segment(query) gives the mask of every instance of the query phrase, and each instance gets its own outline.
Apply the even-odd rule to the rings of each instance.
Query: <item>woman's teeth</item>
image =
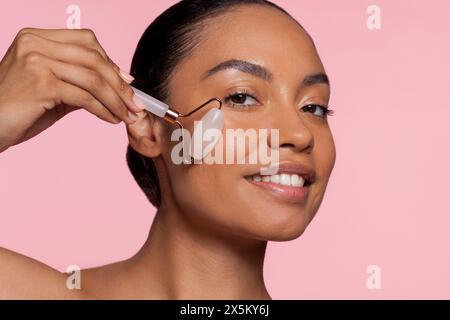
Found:
[[[279,184],[287,186],[299,187],[303,187],[305,183],[305,179],[302,177],[296,174],[276,174],[278,175],[264,176],[256,175],[249,178],[249,179],[254,181],[257,182],[269,182],[277,184]]]

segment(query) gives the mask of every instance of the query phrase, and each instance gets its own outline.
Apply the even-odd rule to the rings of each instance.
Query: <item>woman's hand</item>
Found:
[[[0,153],[12,146],[27,140],[43,131],[71,111],[82,108],[110,123],[117,124],[122,121],[131,125],[137,118],[136,114],[142,110],[135,103],[130,85],[132,77],[121,71],[108,57],[91,30],[50,30],[25,28],[18,33],[0,64]]]

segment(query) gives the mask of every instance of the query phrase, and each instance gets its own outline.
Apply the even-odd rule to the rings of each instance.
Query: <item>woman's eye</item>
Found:
[[[227,104],[231,105],[231,107],[238,109],[247,109],[254,106],[258,105],[258,101],[251,95],[247,93],[234,93],[225,98],[224,101]]]
[[[326,107],[320,105],[314,104],[310,104],[305,106],[301,109],[303,112],[307,112],[311,113],[316,116],[320,117],[325,118],[333,113],[333,111]]]

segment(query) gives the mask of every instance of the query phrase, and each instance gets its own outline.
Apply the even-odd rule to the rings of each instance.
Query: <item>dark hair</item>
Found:
[[[170,78],[178,64],[192,53],[200,40],[202,23],[227,11],[233,7],[247,5],[260,5],[272,7],[283,12],[293,19],[286,11],[273,3],[265,0],[182,0],[165,11],[152,22],[142,36],[137,46],[132,62],[131,73],[136,79],[132,85],[162,101],[167,101],[169,96],[168,85]],[[128,146],[126,158],[130,170],[139,186],[153,205],[159,207],[161,203],[161,193],[158,176],[155,165],[151,159],[140,154]]]

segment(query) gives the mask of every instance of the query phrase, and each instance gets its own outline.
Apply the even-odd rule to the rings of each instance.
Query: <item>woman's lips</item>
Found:
[[[258,181],[254,181],[250,179],[246,180],[255,186],[262,191],[267,193],[277,199],[291,203],[299,204],[304,203],[308,196],[309,192],[309,186],[298,187],[296,186],[288,186],[270,182]]]
[[[271,171],[276,171],[270,175],[261,175],[261,168],[258,168],[258,172],[253,171],[244,176],[247,181],[255,186],[266,195],[268,195],[274,199],[297,204],[301,204],[305,202],[310,191],[310,186],[316,181],[316,175],[311,165],[298,162],[286,161],[277,164]]]

